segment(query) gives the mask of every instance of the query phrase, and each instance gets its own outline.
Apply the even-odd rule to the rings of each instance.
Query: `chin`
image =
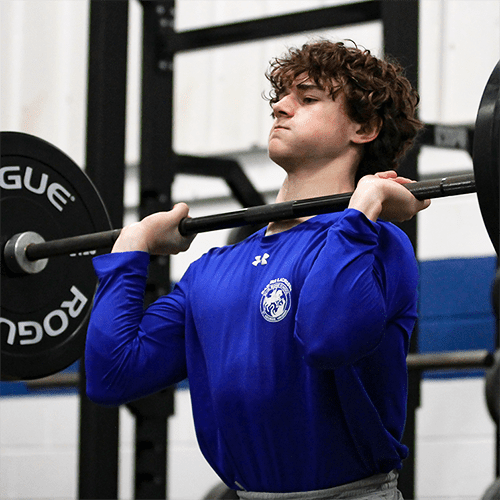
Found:
[[[285,159],[282,156],[270,154],[269,155],[270,160],[274,162],[275,164],[279,166],[285,170],[287,170],[286,167],[287,163]]]
[[[300,168],[300,165],[297,165],[297,163],[288,159],[278,159],[270,158],[273,162],[284,170],[286,174],[290,174],[296,171]]]
[[[268,155],[271,160],[279,166],[286,170],[287,170],[287,166],[289,166],[293,160],[290,156],[281,152],[277,151],[272,148],[268,148]]]

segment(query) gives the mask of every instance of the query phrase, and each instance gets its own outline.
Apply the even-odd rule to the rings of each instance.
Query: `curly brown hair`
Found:
[[[362,158],[356,176],[356,182],[364,175],[397,168],[400,160],[412,144],[423,124],[416,116],[416,108],[419,102],[419,96],[406,77],[400,64],[395,61],[384,60],[374,57],[369,50],[358,48],[353,41],[354,47],[348,47],[342,42],[332,42],[325,39],[307,43],[300,48],[291,48],[284,56],[273,59],[266,75],[272,86],[269,96],[271,106],[278,101],[280,97],[299,75],[307,73],[317,85],[329,92],[333,99],[341,92],[345,94],[346,110],[349,117],[357,123],[363,124],[382,123],[378,137],[365,145]]]

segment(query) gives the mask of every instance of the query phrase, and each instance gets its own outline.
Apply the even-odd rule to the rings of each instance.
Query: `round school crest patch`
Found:
[[[262,315],[267,322],[278,322],[285,318],[289,311],[291,306],[291,292],[292,288],[289,282],[284,278],[278,278],[271,281],[261,293],[260,310]]]

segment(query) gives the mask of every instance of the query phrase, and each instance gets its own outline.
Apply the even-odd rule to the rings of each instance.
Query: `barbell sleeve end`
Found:
[[[32,260],[27,257],[26,250],[28,246],[33,244],[37,245],[46,243],[42,236],[35,232],[27,231],[28,232],[19,233],[11,237],[6,243],[3,251],[5,264],[10,271],[16,274],[36,274],[42,271],[46,266],[48,262],[47,258]]]

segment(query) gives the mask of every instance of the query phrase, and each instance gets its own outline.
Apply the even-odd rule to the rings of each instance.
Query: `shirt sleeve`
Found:
[[[389,325],[402,332],[404,345],[408,343],[416,316],[418,272],[413,249],[406,235],[391,224],[383,222],[374,223],[357,210],[349,209],[342,218],[331,227],[324,247],[315,261],[300,293],[295,329],[295,336],[301,346],[306,362],[312,366],[325,369],[333,369],[353,363],[373,352],[381,341]]]
[[[89,323],[85,352],[85,360],[88,397],[96,403],[108,405],[119,405],[159,391],[187,377],[185,354],[184,329],[184,295],[178,286],[170,295],[160,298],[144,311],[144,296],[150,255],[144,252],[125,252],[104,255],[94,258],[93,262],[99,282]]]

